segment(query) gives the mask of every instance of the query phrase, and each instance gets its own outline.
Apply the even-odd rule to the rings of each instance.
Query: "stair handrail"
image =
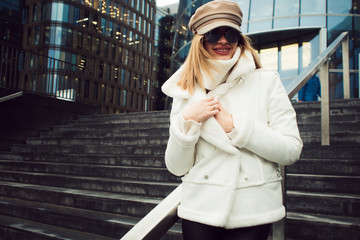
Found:
[[[321,97],[320,101],[321,103],[321,145],[330,145],[330,124],[329,117],[330,119],[329,100],[329,57],[342,45],[343,78],[343,83],[344,99],[350,99],[350,77],[349,54],[349,32],[343,32],[316,58],[295,78],[286,86],[286,90],[291,100],[308,81],[315,73],[320,72]]]
[[[181,184],[174,190],[152,210],[143,218],[129,231],[120,239],[123,240],[141,240],[139,239],[147,240],[151,240],[160,239],[175,223],[179,219],[177,215],[177,209],[180,202]]]
[[[344,85],[344,98],[350,98],[349,63],[349,37],[348,32],[342,32],[335,40],[335,41],[331,44],[300,73],[296,78],[289,83],[286,88],[289,98],[292,99],[295,95],[306,83],[314,74],[320,70],[321,92],[321,105],[322,133],[327,130],[327,139],[322,136],[322,145],[329,145],[329,96],[328,59],[338,48],[342,43],[343,51]],[[177,208],[180,203],[181,184],[161,202],[126,234],[120,240],[148,239],[150,240],[159,239],[165,234],[178,219],[177,212]],[[272,239],[277,240],[285,240],[285,227],[284,220],[282,220],[273,224],[273,234]],[[283,179],[282,182],[283,196],[284,206],[286,203],[286,186],[285,188],[286,177],[285,166],[280,166]]]
[[[23,91],[19,91],[19,92],[8,95],[0,98],[0,103],[16,98],[17,98],[23,95]]]

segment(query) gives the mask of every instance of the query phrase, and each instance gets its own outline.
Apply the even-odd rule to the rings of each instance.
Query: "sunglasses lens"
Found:
[[[216,30],[214,30],[207,32],[205,35],[205,39],[208,43],[213,44],[217,43],[221,36],[221,33],[220,32]]]
[[[231,29],[225,32],[225,38],[226,38],[228,42],[233,43],[235,43],[239,41],[240,39],[240,33],[238,31],[234,29]]]
[[[231,43],[235,43],[239,41],[240,37],[240,33],[236,30],[234,29],[230,29],[225,32],[219,31],[217,28],[206,33],[205,34],[205,39],[208,43],[213,44],[217,43],[223,34],[224,34],[227,41]]]

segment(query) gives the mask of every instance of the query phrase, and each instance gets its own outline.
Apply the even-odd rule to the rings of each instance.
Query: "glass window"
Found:
[[[103,84],[101,86],[101,98],[103,102],[106,102],[106,86],[107,85]]]
[[[123,92],[123,106],[127,106],[127,90],[124,89]]]
[[[104,48],[104,57],[107,58],[108,58],[109,49],[109,45],[108,41],[104,41],[103,50]]]
[[[98,85],[100,85],[96,82],[94,82],[93,97],[94,100],[97,100],[98,98]]]
[[[107,23],[109,24],[107,32],[108,34],[107,35],[108,37],[112,37],[113,35],[113,23],[114,22],[110,21]]]
[[[254,20],[266,18],[271,18],[273,14],[273,0],[252,0],[251,3],[250,16],[250,20]]]
[[[328,19],[328,44],[329,44],[336,39],[335,38],[342,32],[345,31],[352,31],[352,17],[348,16],[329,16]]]
[[[274,12],[275,17],[284,16],[291,16],[298,15],[299,13],[299,0],[275,0],[275,14]]]
[[[274,19],[274,29],[282,28],[286,28],[297,27],[299,25],[299,21],[298,17],[294,18],[286,18]]]
[[[326,12],[326,1],[324,0],[301,0],[301,4],[300,13],[303,14],[325,14]]]
[[[44,32],[43,43],[46,44],[50,44],[50,26],[46,26]]]
[[[101,80],[103,78],[104,66],[104,62],[103,61],[99,61],[98,70],[98,76]]]
[[[50,3],[42,3],[42,19],[43,21],[50,20],[51,16],[51,7]]]
[[[272,29],[272,20],[266,20],[268,21],[253,22],[249,23],[249,28],[248,32],[257,32],[261,31],[268,30]]]
[[[278,47],[271,47],[269,48],[261,49],[260,52],[259,56],[264,69],[278,71]]]
[[[326,17],[325,15],[323,16],[301,16],[300,19],[300,26],[315,26],[326,27]]]
[[[281,46],[281,60],[280,67],[279,71],[282,78],[286,78],[290,77],[295,76],[298,74],[298,45],[296,42],[295,44],[285,45]]]
[[[340,0],[328,0],[328,13],[351,13],[352,4],[352,0],[344,0],[338,1]]]
[[[35,29],[35,33],[34,31],[35,36],[34,37],[34,45],[39,45],[40,43],[40,26],[36,26]]]
[[[101,31],[103,35],[106,35],[106,19],[104,18],[102,18],[101,25]]]

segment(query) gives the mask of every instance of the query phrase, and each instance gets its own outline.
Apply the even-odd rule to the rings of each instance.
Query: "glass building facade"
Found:
[[[83,103],[101,107],[101,113],[114,113],[152,110],[155,96],[154,85],[155,76],[154,69],[154,53],[155,15],[156,11],[155,0],[33,0],[26,0],[22,11],[23,21],[23,33],[22,49],[39,54],[24,63],[32,62],[36,63],[41,62],[41,56],[68,64],[85,76],[81,82],[81,93],[74,94],[81,94]],[[44,87],[41,88],[44,93],[54,94],[58,95],[65,91],[73,91],[68,88],[61,88],[57,85],[58,71],[64,70],[60,65],[50,67],[49,61],[41,67],[52,69],[46,73]],[[24,77],[26,81],[33,81],[30,75]]]
[[[241,28],[243,33],[252,39],[254,48],[258,50],[264,68],[278,71],[285,86],[306,67],[341,33],[347,30],[350,34],[350,65],[351,97],[359,98],[359,69],[360,47],[360,0],[243,0],[233,0],[240,5],[243,13],[243,23]],[[191,1],[187,0],[180,0],[179,11],[179,16],[176,27],[176,33],[174,46],[172,71],[176,70],[184,61],[190,46],[192,34],[187,25],[191,16],[199,6],[210,1],[206,0]],[[342,54],[340,48],[331,56],[329,73],[330,83],[330,99],[343,98],[342,83]]]

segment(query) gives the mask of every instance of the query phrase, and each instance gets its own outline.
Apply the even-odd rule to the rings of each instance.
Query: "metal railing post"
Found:
[[[330,145],[330,128],[329,113],[330,115],[329,106],[329,63],[327,60],[322,67],[320,69],[320,73],[321,95],[321,144],[324,145]]]
[[[349,37],[348,34],[346,38],[342,43],[342,52],[343,70],[343,83],[344,99],[350,99],[350,73],[349,68],[350,70],[349,63]]]
[[[285,218],[279,221],[272,224],[272,240],[285,240],[286,236],[286,230],[285,226],[286,216]],[[283,204],[286,208],[286,170],[284,165],[280,165],[280,169],[282,177],[282,186],[283,200]]]

